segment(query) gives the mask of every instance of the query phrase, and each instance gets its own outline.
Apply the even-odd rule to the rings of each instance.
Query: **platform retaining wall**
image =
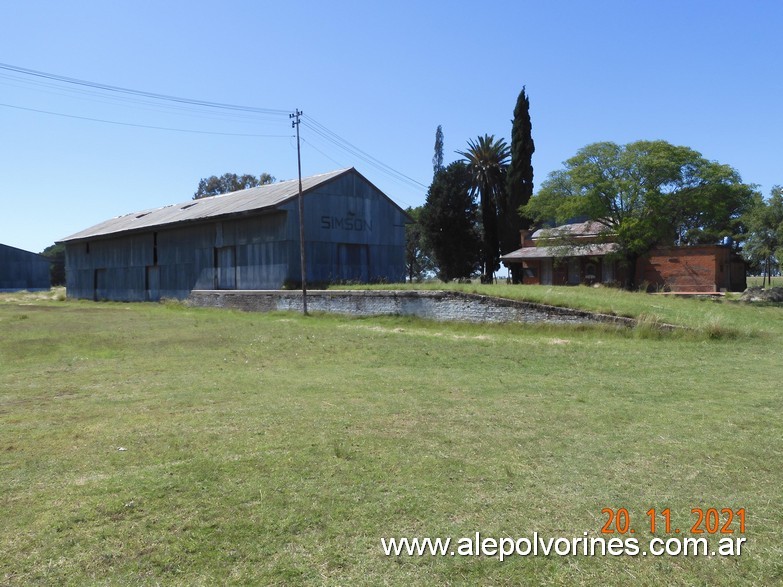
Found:
[[[441,321],[546,323],[567,324],[612,324],[625,327],[634,327],[636,323],[635,319],[528,302],[518,301],[461,292],[418,290],[314,290],[307,292],[308,310],[312,312],[324,312],[358,316],[394,315],[412,316]],[[286,290],[193,290],[186,302],[192,306],[227,308],[248,311],[302,311],[302,295],[300,291]]]

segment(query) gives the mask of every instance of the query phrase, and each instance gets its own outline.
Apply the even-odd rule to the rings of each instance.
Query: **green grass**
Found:
[[[373,289],[410,289],[453,290],[566,307],[579,308],[597,312],[637,318],[641,317],[647,322],[655,322],[679,325],[704,333],[725,331],[729,333],[754,334],[778,332],[783,325],[781,312],[772,312],[772,324],[768,314],[758,311],[758,307],[738,302],[739,294],[729,294],[724,298],[715,299],[707,297],[692,299],[681,297],[630,292],[615,288],[578,286],[574,287],[529,285],[494,285],[443,283],[433,282],[424,284],[399,284],[364,286]],[[362,289],[356,285],[346,289]]]
[[[190,308],[177,304],[126,304],[59,301],[42,296],[0,296],[0,585],[158,584],[511,585],[769,585],[783,582],[783,445],[780,347],[783,340],[783,309],[724,302],[671,299],[576,287],[550,292],[541,287],[541,300],[683,323],[693,327],[737,329],[739,337],[651,335],[602,329],[442,324],[403,318],[354,319],[290,314],[253,314]],[[670,508],[673,523],[689,536],[693,508],[747,508],[747,545],[741,557],[512,557],[502,563],[491,557],[384,557],[381,537],[499,537],[599,535],[606,507],[628,509],[639,540],[650,538],[646,510]]]

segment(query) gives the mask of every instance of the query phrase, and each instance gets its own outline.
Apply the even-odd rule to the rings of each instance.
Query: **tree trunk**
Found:
[[[626,257],[627,271],[625,281],[625,289],[629,291],[633,291],[637,288],[636,279],[636,275],[637,263],[639,258],[639,254],[628,254]]]
[[[767,281],[767,286],[771,287],[772,284],[771,279],[771,275],[770,271],[771,265],[771,258],[767,256],[766,263],[766,272],[765,270]],[[762,288],[764,288],[764,280],[762,280]]]

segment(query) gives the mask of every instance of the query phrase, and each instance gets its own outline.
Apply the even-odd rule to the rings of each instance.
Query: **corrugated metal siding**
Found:
[[[275,289],[300,283],[298,204],[295,198],[273,210],[176,226],[160,226],[153,230],[92,239],[66,241],[68,295],[72,297],[136,301],[186,297],[193,289],[235,288],[240,289]],[[406,216],[402,210],[354,170],[322,184],[305,195],[305,229],[308,282],[316,284],[338,281],[402,281],[405,273],[404,252]]]
[[[317,283],[341,281],[389,282],[404,281],[405,273],[404,247],[405,243],[405,225],[407,218],[402,210],[394,204],[381,192],[357,174],[346,174],[323,186],[305,198],[305,238],[307,245],[308,280]],[[292,242],[298,255],[298,210],[296,200],[283,206],[291,212],[292,220],[288,226],[288,237]],[[367,245],[367,253],[360,252],[346,255],[347,245]],[[291,277],[292,283],[300,282],[298,257],[293,266],[297,269]],[[345,267],[344,260],[354,259],[362,266]],[[369,262],[366,268],[363,263],[365,259]]]
[[[34,253],[13,247],[0,244],[0,291],[35,290],[50,289],[50,261],[46,258]]]

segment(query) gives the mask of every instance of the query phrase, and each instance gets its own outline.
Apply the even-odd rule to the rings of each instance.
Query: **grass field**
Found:
[[[747,280],[748,286],[768,286],[766,278],[758,277],[748,277]],[[779,287],[783,286],[783,277],[779,276],[774,276],[776,277],[772,277],[772,287]]]
[[[5,585],[302,585],[771,585],[783,583],[783,375],[783,307],[676,299],[585,288],[519,288],[495,286],[520,297],[645,317],[645,323],[674,322],[689,326],[691,334],[585,328],[445,324],[398,318],[355,319],[289,314],[253,314],[188,308],[176,303],[131,304],[60,301],[49,296],[0,294],[0,584]],[[734,520],[732,538],[746,537],[741,556],[512,556],[501,562],[494,556],[384,556],[381,537],[532,537],[599,537],[607,518],[603,508],[628,509],[629,533],[644,547],[652,536],[647,510],[671,510],[671,534],[663,532],[663,517],[656,517],[659,537],[692,536],[693,508],[746,509],[745,534]],[[704,535],[715,547],[723,534]]]

